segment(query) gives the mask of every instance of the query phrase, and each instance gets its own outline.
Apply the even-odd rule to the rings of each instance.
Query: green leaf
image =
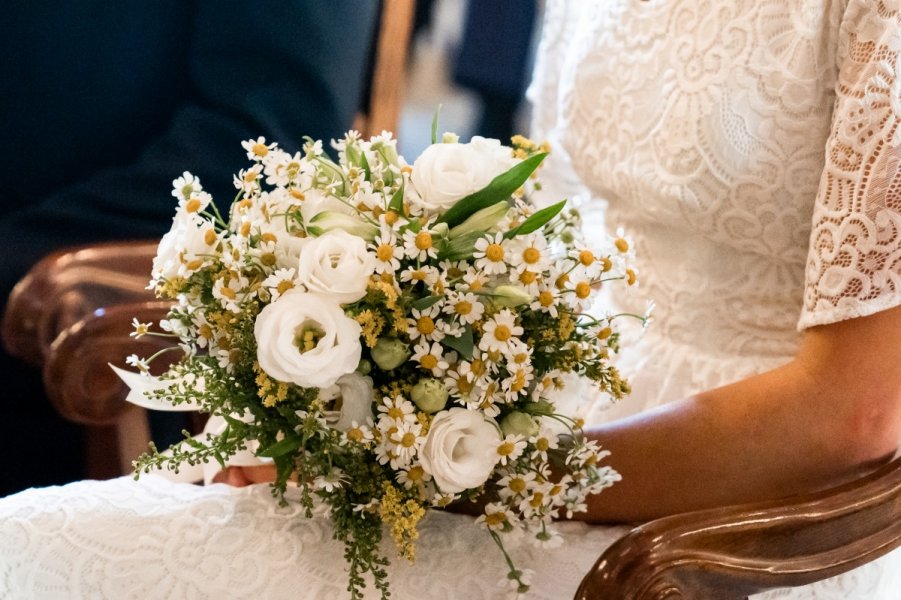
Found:
[[[439,114],[442,106],[443,105],[439,104],[435,111],[431,125],[431,143],[436,144],[438,140],[438,122]]]
[[[458,352],[463,359],[468,360],[472,360],[473,355],[474,345],[472,329],[470,325],[466,325],[462,335],[458,337],[453,337],[447,336],[442,340],[442,344],[449,348]]]
[[[295,436],[288,436],[283,439],[257,452],[257,456],[273,458],[285,455],[298,449],[303,443],[302,438]]]
[[[563,200],[553,205],[540,210],[533,214],[517,227],[505,233],[503,237],[510,239],[518,235],[524,235],[541,228],[557,215],[565,206],[567,200]]]
[[[393,211],[399,215],[402,214],[403,208],[403,201],[405,190],[405,184],[402,180],[401,184],[390,200],[388,208]]]
[[[516,190],[520,188],[546,157],[548,153],[538,153],[520,162],[504,173],[497,176],[484,188],[458,201],[437,220],[447,223],[449,227],[453,227],[463,222],[470,216],[477,211],[509,198]]]
[[[445,296],[442,295],[431,295],[415,300],[411,305],[412,307],[420,311],[425,310],[439,301]]]
[[[361,151],[360,156],[361,164],[365,174],[365,180],[371,182],[372,178],[371,168],[369,164],[366,156],[365,151]]]

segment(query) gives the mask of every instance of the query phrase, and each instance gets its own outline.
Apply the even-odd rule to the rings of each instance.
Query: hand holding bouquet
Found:
[[[538,544],[559,544],[551,519],[585,510],[585,498],[620,479],[612,468],[600,465],[607,453],[581,433],[582,422],[557,403],[567,382],[581,379],[617,399],[629,390],[608,359],[619,343],[613,316],[592,313],[595,290],[604,282],[634,283],[628,239],[588,241],[581,236],[578,214],[560,202],[539,210],[528,201],[529,192],[539,186],[535,174],[547,152],[524,138],[515,138],[512,148],[482,137],[463,145],[451,135],[427,148],[411,167],[399,154],[389,133],[363,141],[354,131],[335,143],[337,163],[324,152],[321,142],[310,140],[293,155],[262,139],[243,142],[252,165],[234,177],[238,194],[227,216],[221,216],[198,180],[188,173],[174,182],[178,207],[171,231],[161,240],[150,287],[175,304],[155,335],[171,335],[185,355],[158,379],[148,375],[145,359],[129,358],[144,374],[122,372],[137,403],[197,409],[212,415],[206,433],[160,453],[153,451],[136,462],[137,472],[216,462],[221,465],[273,461],[277,472],[273,493],[284,502],[290,485],[309,512],[323,506],[346,547],[352,597],[361,595],[366,571],[386,596],[386,560],[378,548],[385,525],[402,555],[413,560],[418,524],[427,510],[482,496],[489,500],[478,520],[501,546],[508,535],[524,532]],[[525,592],[528,581],[505,554],[513,587]],[[136,335],[148,334],[151,325],[136,323]]]

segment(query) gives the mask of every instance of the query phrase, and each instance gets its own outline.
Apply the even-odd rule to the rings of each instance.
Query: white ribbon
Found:
[[[161,398],[148,397],[147,393],[152,392],[157,393],[180,383],[182,379],[173,379],[165,380],[146,374],[127,371],[110,364],[109,365],[129,388],[126,401],[146,409],[173,412],[198,411],[201,407],[196,401],[176,404]],[[196,465],[181,465],[178,473],[165,469],[155,469],[153,472],[173,481],[191,483],[203,481],[205,485],[211,484],[213,479],[222,469],[218,462],[213,461]],[[256,456],[255,452],[259,449],[259,441],[250,440],[245,443],[245,449],[226,459],[226,466],[259,466],[273,463],[272,459]],[[221,435],[228,425],[224,417],[215,415],[210,417],[201,433],[192,437],[199,442],[206,445],[207,434]],[[243,414],[233,413],[229,417],[248,423],[254,419],[248,411]],[[163,456],[173,456],[170,449],[163,452]]]

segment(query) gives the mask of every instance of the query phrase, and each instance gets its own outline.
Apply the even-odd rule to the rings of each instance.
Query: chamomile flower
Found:
[[[247,194],[252,194],[260,189],[260,185],[262,180],[262,174],[264,168],[262,164],[256,164],[248,169],[241,169],[237,175],[233,177],[233,183],[236,189],[240,190]]]
[[[370,245],[370,248],[373,252],[376,258],[375,269],[375,273],[393,273],[400,268],[400,261],[404,256],[404,249],[397,245],[396,235],[390,228],[383,225],[379,234]]]
[[[559,448],[558,434],[552,429],[543,424],[540,428],[538,433],[529,439],[529,443],[532,449],[531,456],[533,460],[548,461],[548,451]]]
[[[383,431],[383,425],[393,426],[397,423],[403,422],[416,421],[414,404],[401,396],[394,397],[396,398],[383,397],[382,402],[377,405],[377,409],[379,414],[379,429]]]
[[[275,271],[266,278],[262,283],[262,287],[268,289],[273,302],[278,299],[281,295],[297,286],[296,275],[296,270],[293,268],[282,268]]]
[[[541,273],[548,267],[550,260],[546,239],[543,235],[533,233],[521,237],[515,238],[510,245],[509,260],[510,266],[517,272],[530,271],[534,273]]]
[[[405,468],[399,469],[395,476],[396,480],[406,489],[410,489],[421,486],[427,481],[431,480],[431,475],[425,471],[421,465],[417,464],[413,464]]]
[[[436,321],[440,314],[440,306],[436,304],[421,310],[413,308],[411,312],[411,318],[407,318],[407,333],[411,340],[416,340],[421,337],[426,340],[439,341],[443,339],[445,334],[442,328],[437,325]]]
[[[134,330],[129,334],[130,337],[134,337],[135,339],[139,339],[143,336],[149,333],[152,323],[143,323],[139,322],[137,318],[133,318],[132,322],[132,326]]]
[[[443,353],[443,349],[440,343],[436,342],[429,343],[427,340],[421,340],[414,348],[414,353],[411,358],[411,360],[418,362],[423,369],[430,371],[433,376],[438,377],[442,377],[449,367],[448,363],[445,359]]]
[[[247,152],[247,160],[262,161],[276,146],[275,142],[267,145],[266,142],[265,137],[259,137],[255,140],[252,139],[240,142],[242,146]]]
[[[514,434],[510,434],[505,437],[497,447],[498,462],[502,465],[506,465],[515,460],[523,453],[527,445],[526,441],[522,435]]]
[[[478,239],[475,244],[475,252],[472,254],[475,259],[475,267],[483,271],[487,274],[502,274],[506,272],[508,267],[506,260],[509,258],[507,248],[508,243],[504,238],[503,233],[499,232],[492,237],[491,235]]]
[[[395,470],[408,467],[417,453],[424,443],[425,437],[421,435],[423,426],[417,421],[408,421],[398,423],[385,438],[386,447],[391,456],[389,460],[391,468]]]
[[[486,505],[484,509],[484,513],[476,519],[476,523],[481,524],[491,531],[500,531],[505,532],[511,530],[517,519],[514,513],[507,508],[507,506],[499,502],[493,502]]]
[[[517,473],[513,472],[500,479],[497,483],[499,497],[505,502],[512,498],[525,498],[536,485],[536,474],[533,470],[523,473]]]
[[[404,252],[406,256],[413,260],[424,261],[437,258],[437,250],[435,243],[434,234],[424,227],[418,233],[408,229],[403,235],[403,242]]]
[[[213,297],[219,301],[222,307],[234,313],[238,313],[242,310],[240,306],[247,294],[248,278],[239,275],[237,276],[227,276],[221,277],[215,281],[212,290]]]
[[[135,354],[131,354],[125,359],[126,364],[135,368],[136,368],[143,373],[149,373],[150,366],[146,359],[141,358]]]
[[[425,265],[418,267],[410,267],[402,271],[400,277],[401,282],[407,283],[408,282],[423,282],[426,286],[431,287],[438,280],[439,274],[435,267]]]
[[[466,324],[471,324],[481,319],[485,309],[484,305],[475,294],[468,292],[450,292],[443,309],[445,313],[452,315],[459,321]]]
[[[523,328],[515,323],[515,314],[508,309],[503,309],[486,322],[483,326],[483,331],[479,346],[482,350],[487,350],[506,351],[515,337],[523,334]]]
[[[489,276],[484,272],[471,268],[462,276],[465,283],[465,289],[472,292],[479,292],[486,286],[489,281]]]
[[[175,179],[172,183],[173,187],[172,196],[186,202],[194,195],[202,191],[203,189],[199,179],[186,170],[181,177]]]
[[[206,192],[200,191],[196,191],[186,198],[179,198],[178,207],[176,215],[176,219],[181,218],[185,215],[203,212],[212,203],[212,196]]]
[[[542,283],[538,287],[538,292],[536,298],[529,306],[533,311],[545,312],[554,318],[558,318],[558,292],[551,286]]]

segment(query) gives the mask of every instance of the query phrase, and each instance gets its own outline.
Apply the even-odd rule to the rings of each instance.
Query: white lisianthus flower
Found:
[[[340,230],[336,230],[318,238],[308,240],[304,245],[299,258],[297,279],[311,292],[326,294],[340,304],[355,302],[365,295],[369,280],[375,269],[376,258],[368,252],[365,240]]]
[[[453,408],[435,415],[419,455],[422,465],[426,472],[431,475],[442,492],[449,493],[456,493],[482,485],[490,476],[499,458],[496,451],[500,438],[497,428],[479,412],[462,408]]]
[[[257,357],[263,371],[278,381],[294,383],[302,387],[326,388],[334,384],[342,376],[355,370],[361,358],[360,325],[352,319],[348,318],[333,298],[321,294],[304,292],[298,289],[290,289],[276,301],[263,308],[255,323],[254,332],[258,348]]]
[[[427,214],[443,213],[461,199],[484,188],[497,176],[510,169],[516,162],[509,147],[502,146],[498,140],[474,136],[469,144],[450,143],[432,144],[414,162],[411,180],[418,194],[410,197]]]
[[[373,388],[372,379],[355,371],[341,376],[334,385],[320,391],[319,398],[323,401],[334,401],[332,410],[324,411],[326,422],[335,429],[346,432],[354,427],[353,423],[365,423],[372,420]]]

